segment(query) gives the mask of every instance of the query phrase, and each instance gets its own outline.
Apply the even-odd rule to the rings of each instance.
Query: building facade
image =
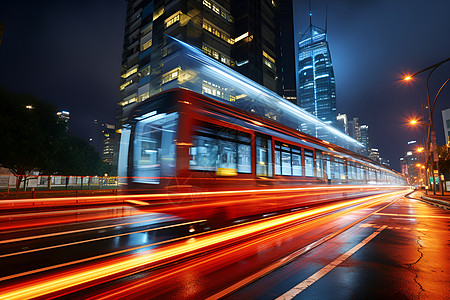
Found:
[[[284,91],[291,101],[296,100],[290,91],[295,90],[295,71],[293,67],[294,54],[292,1],[220,0],[131,0],[128,2],[122,60],[119,107],[117,121],[118,129],[126,118],[133,103],[141,102],[161,91],[161,86],[179,75],[183,70],[176,68],[169,70],[163,67],[165,57],[171,53],[170,36],[202,50],[205,54],[275,92],[282,96]],[[207,82],[198,82],[207,91],[215,91],[219,87],[212,86]],[[188,78],[196,75],[184,72],[183,76]],[[281,31],[284,35],[281,39]]]
[[[361,125],[359,129],[360,133],[360,138],[358,141],[362,143],[365,147],[364,151],[363,149],[363,154],[367,156],[370,152],[369,153],[370,149],[369,133],[369,129],[368,125]]]
[[[116,134],[115,129],[115,125],[111,124],[104,124],[102,125],[103,145],[101,155],[102,161],[110,165],[114,164],[113,163],[114,154],[115,136]]]
[[[346,114],[338,114],[336,119],[337,121],[336,126],[343,132],[348,135],[349,135],[349,126],[348,119]]]
[[[449,143],[450,129],[450,108],[447,109],[443,110],[442,111],[442,115],[444,132],[445,136],[445,141],[447,145],[450,145]]]
[[[327,37],[326,31],[311,24],[301,36],[298,46],[298,66],[297,89],[297,102],[300,107],[313,114],[328,124],[335,125],[337,116],[336,103],[336,94],[335,79]]]

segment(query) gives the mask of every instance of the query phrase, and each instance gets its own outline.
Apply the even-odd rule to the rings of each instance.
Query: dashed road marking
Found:
[[[383,213],[375,213],[374,215],[392,216],[399,217],[417,218],[435,218],[450,219],[450,216],[443,216],[425,215],[413,215],[401,214]]]
[[[428,229],[421,228],[417,228],[399,227],[393,227],[389,226],[385,228],[388,229],[405,230],[410,231],[414,230],[421,231],[428,231]],[[379,225],[367,223],[366,224],[362,224],[358,226],[360,227],[369,228],[367,227],[374,228],[381,228],[382,226],[383,225]]]
[[[340,256],[332,262],[308,278],[303,281],[299,284],[287,292],[276,299],[277,300],[285,300],[292,299],[314,283],[333,269],[365,245],[387,227],[386,224],[378,229],[373,233],[361,242],[345,253]]]

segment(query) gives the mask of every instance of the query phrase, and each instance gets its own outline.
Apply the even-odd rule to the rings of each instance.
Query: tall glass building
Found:
[[[297,92],[297,104],[302,108],[315,116],[327,124],[332,125],[336,124],[337,111],[336,110],[336,95],[335,78],[331,60],[330,52],[327,40],[326,31],[310,24],[306,31],[302,34],[298,46],[298,69]],[[320,132],[315,133],[310,131],[317,131],[317,128],[302,128],[307,132],[313,135],[322,136]]]

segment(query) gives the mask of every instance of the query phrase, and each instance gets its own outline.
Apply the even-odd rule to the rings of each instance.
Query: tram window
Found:
[[[357,166],[357,179],[360,180],[364,180],[363,168],[359,163]]]
[[[282,171],[282,175],[292,175],[291,157],[291,153],[286,151],[284,148],[286,147],[282,147],[282,149],[285,150],[281,152],[281,158],[282,164],[281,162]]]
[[[257,136],[255,137],[256,151],[256,176],[272,177],[272,155],[271,151],[272,147],[272,142],[270,138],[271,137]]]
[[[301,150],[301,149],[291,145],[283,144],[279,142],[275,142],[275,175],[279,175],[292,176],[290,175],[298,176],[302,176]]]
[[[301,158],[301,154],[292,153],[292,171],[294,176],[302,176],[302,169]]]
[[[343,159],[335,158],[335,160],[337,164],[337,168],[339,169],[338,174],[339,172],[339,179],[344,180],[346,179],[345,165],[345,161]]]
[[[324,156],[325,162],[325,175],[326,179],[330,180],[332,179],[331,172],[331,166],[330,155],[326,155]]]
[[[304,151],[305,159],[305,176],[312,177],[314,177],[314,162],[313,151],[307,150]]]
[[[238,164],[237,169],[238,173],[251,173],[251,146],[249,145],[242,144],[238,144]]]
[[[275,147],[275,163],[274,161],[275,169],[275,175],[281,175],[281,155],[280,146],[276,144]]]
[[[193,147],[190,148],[190,154],[192,158],[189,163],[189,168],[193,170],[211,171],[215,171],[217,167],[216,163],[218,154],[218,140],[209,137],[199,136],[194,136],[193,139]]]
[[[161,176],[173,176],[175,168],[175,146],[173,142],[175,138],[178,115],[176,112],[169,114],[160,114],[147,118],[141,120],[137,122],[134,137],[134,152],[133,156],[134,166],[134,177],[133,181],[143,183],[158,184]]]
[[[338,164],[333,156],[332,158],[331,156],[331,175],[332,179],[338,179],[340,178],[340,174],[339,172],[340,170]]]
[[[322,152],[317,150],[316,149],[315,155],[316,153],[316,171],[317,177],[322,178],[323,176],[323,161]]]
[[[190,149],[190,154],[192,158],[189,162],[189,167],[191,170],[212,171],[218,171],[218,169],[222,169],[226,171],[225,173],[232,174],[233,172],[244,173],[251,173],[251,139],[249,134],[241,132],[231,129],[210,124],[203,124],[203,126],[196,126],[194,129],[195,132],[192,138],[193,145]]]

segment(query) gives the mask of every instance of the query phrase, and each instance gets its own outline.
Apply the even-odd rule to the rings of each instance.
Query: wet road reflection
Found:
[[[8,264],[8,270],[0,279],[0,295],[6,299],[20,299],[39,296],[60,296],[70,293],[70,297],[116,299],[120,298],[137,299],[158,297],[191,299],[228,297],[235,298],[275,298],[287,293],[295,295],[291,290],[312,276],[318,272],[321,276],[301,292],[311,294],[315,286],[322,286],[312,297],[322,297],[332,291],[326,286],[335,286],[328,282],[337,271],[340,279],[336,281],[346,286],[346,290],[352,291],[353,286],[373,285],[373,281],[367,281],[354,272],[340,272],[343,266],[369,249],[372,253],[360,259],[367,262],[362,274],[372,274],[365,269],[375,268],[379,273],[378,265],[371,262],[375,255],[390,254],[389,266],[395,265],[397,260],[417,258],[417,248],[425,239],[411,243],[409,235],[423,234],[446,223],[448,230],[449,215],[416,201],[403,198],[405,191],[383,195],[371,196],[303,209],[281,215],[272,215],[260,220],[248,220],[226,228],[204,232],[188,232],[205,224],[205,220],[186,222],[169,215],[144,213],[126,217],[92,221],[75,224],[67,224],[61,227],[50,226],[45,234],[29,228],[3,233],[11,242],[0,244],[0,262]],[[405,270],[395,270],[400,274],[416,271],[411,262]],[[432,265],[440,252],[434,254],[428,254]],[[391,232],[403,232],[400,236],[392,236]],[[340,292],[344,298],[354,294]],[[441,248],[448,248],[443,238]],[[41,260],[36,259],[36,253],[40,254]],[[379,238],[388,239],[380,243]],[[349,251],[350,255],[341,256]],[[330,264],[335,266],[328,270]]]

